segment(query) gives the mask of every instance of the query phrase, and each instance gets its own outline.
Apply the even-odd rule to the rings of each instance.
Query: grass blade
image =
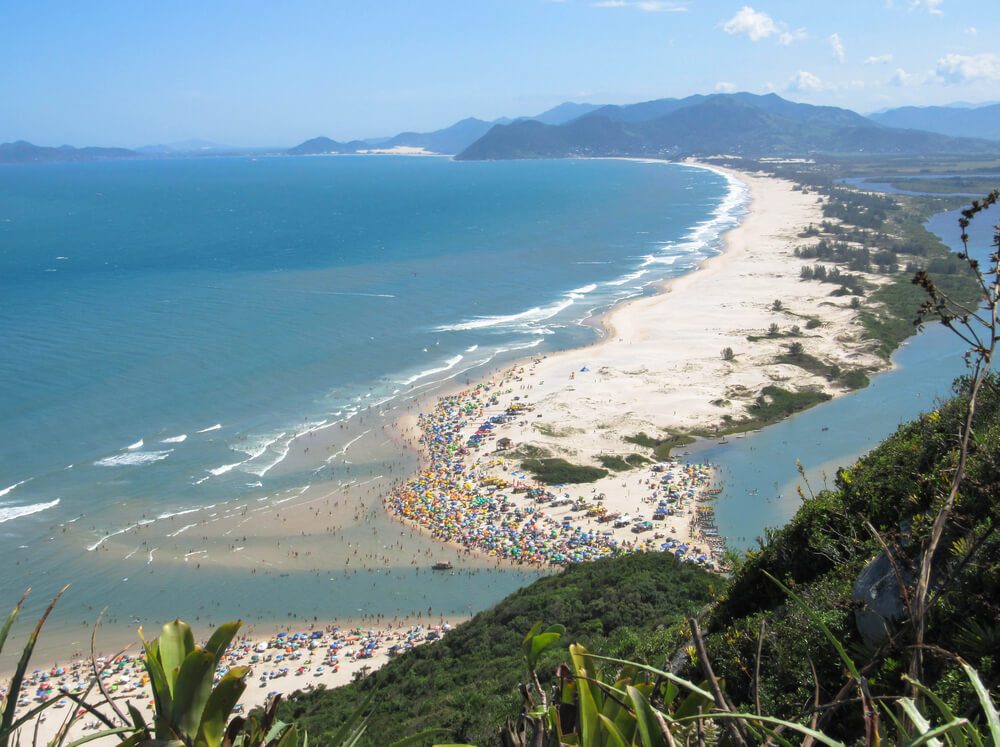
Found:
[[[2,653],[3,648],[13,624],[18,616],[26,598],[30,593],[31,589],[29,587],[24,593],[9,615],[3,626],[0,630],[0,653]]]
[[[724,713],[712,712],[714,713],[702,714],[674,719],[678,723],[693,722],[698,720],[719,719],[742,719],[750,723],[759,723],[785,727],[804,735],[811,737],[816,741],[831,747],[847,747],[844,743],[804,725],[768,716],[759,716],[754,714]]]
[[[975,669],[961,658],[959,662],[971,683],[981,703],[988,724],[993,745],[1000,745],[1000,716],[987,690]]]
[[[42,627],[51,613],[60,598],[69,587],[67,584],[56,595],[50,603],[37,623],[23,650],[14,675],[9,683],[7,700],[4,705],[3,715],[0,719],[0,735],[9,735],[14,718],[18,697],[28,665]]]

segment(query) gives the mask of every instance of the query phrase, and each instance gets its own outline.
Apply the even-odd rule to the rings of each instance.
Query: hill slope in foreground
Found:
[[[753,669],[762,622],[766,623],[761,648],[759,695],[764,713],[806,721],[815,690],[809,662],[815,664],[822,703],[831,701],[846,679],[836,653],[805,613],[763,574],[770,573],[797,591],[844,643],[868,677],[873,695],[901,693],[909,640],[900,594],[879,570],[885,542],[904,575],[912,574],[956,459],[958,429],[966,403],[961,395],[900,429],[850,469],[840,471],[834,488],[807,499],[787,527],[770,533],[763,548],[748,555],[729,582],[662,555],[633,556],[574,566],[521,590],[457,628],[442,641],[410,651],[363,681],[335,690],[312,693],[285,705],[285,715],[298,718],[318,736],[342,721],[369,690],[378,690],[365,744],[380,745],[429,726],[443,727],[452,739],[482,745],[496,743],[498,725],[520,708],[517,685],[523,675],[519,641],[534,622],[563,623],[568,629],[563,642],[579,641],[596,653],[674,667],[679,673],[699,679],[687,652],[686,616],[699,613],[706,619],[711,660],[735,704],[752,710],[755,693]],[[980,397],[967,479],[939,555],[940,597],[931,615],[928,641],[964,656],[994,688],[1000,674],[996,645],[1000,640],[1000,537],[995,528],[1000,515],[1000,395],[995,377]],[[972,697],[948,661],[930,657],[924,679],[960,713]],[[825,728],[850,738],[864,734],[859,709],[833,714]],[[549,676],[566,651],[550,650],[538,669]],[[887,644],[885,633],[900,634]]]

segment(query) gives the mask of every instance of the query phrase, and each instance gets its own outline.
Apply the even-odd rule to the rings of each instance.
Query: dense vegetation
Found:
[[[550,485],[572,484],[594,482],[608,475],[608,470],[586,465],[576,465],[562,458],[554,457],[546,457],[544,458],[529,458],[522,461],[522,467],[531,473],[537,481]]]
[[[541,579],[455,629],[440,642],[409,651],[359,683],[342,688],[310,694],[283,706],[282,717],[293,718],[316,737],[342,721],[368,691],[378,691],[364,744],[383,745],[396,736],[432,726],[444,727],[449,738],[481,745],[494,743],[499,723],[517,714],[521,703],[517,685],[525,675],[520,641],[537,620],[558,621],[567,628],[564,641],[576,641],[603,653],[659,663],[681,640],[677,631],[687,616],[696,613],[711,603],[724,586],[724,580],[667,555],[635,555],[572,566],[557,575]],[[550,674],[565,650],[553,650],[540,662],[539,670]]]
[[[764,573],[769,573],[795,589],[849,647],[859,664],[871,667],[866,672],[874,695],[902,691],[906,638],[881,648],[863,640],[855,624],[853,588],[862,569],[888,546],[904,577],[913,578],[921,545],[957,460],[957,437],[966,399],[963,394],[903,427],[853,467],[838,474],[836,488],[808,498],[788,526],[770,533],[761,549],[751,552],[737,572],[726,597],[711,611],[709,645],[714,664],[736,702],[752,703],[758,695],[764,712],[801,718],[814,698],[814,683],[808,662],[815,664],[821,688],[821,702],[829,702],[843,682],[842,666],[821,633]],[[945,542],[939,577],[940,599],[932,611],[930,640],[972,663],[995,688],[1000,674],[1000,537],[995,530],[1000,514],[1000,382],[995,378],[980,394],[974,444],[965,483]],[[955,666],[933,658],[925,681],[936,683],[958,713],[969,707],[970,691],[960,685]],[[832,722],[856,733],[858,713],[842,713]],[[753,682],[761,624],[765,624],[762,644],[759,694]],[[892,632],[900,621],[889,621]]]

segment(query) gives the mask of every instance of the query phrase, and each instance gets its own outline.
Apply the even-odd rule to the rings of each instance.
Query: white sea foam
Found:
[[[592,283],[573,290],[567,293],[567,296],[571,298],[579,298],[593,291],[598,287],[596,283]]]
[[[450,370],[460,362],[465,357],[462,355],[456,355],[446,361],[445,365],[440,367],[425,370],[418,373],[401,382],[404,386],[408,386],[421,379],[432,375]]]
[[[646,274],[648,270],[638,270],[638,271],[631,273],[616,280],[608,281],[605,285],[612,286],[621,286],[634,281]]]
[[[201,506],[195,508],[185,509],[177,511],[163,513],[157,516],[157,520],[163,520],[178,516],[189,514],[203,510]]]
[[[261,456],[267,452],[268,448],[286,436],[284,431],[275,436],[268,435],[263,437],[257,443],[245,445],[241,445],[234,447],[238,450],[250,456],[247,461],[251,461]]]
[[[152,463],[164,460],[172,453],[172,449],[167,450],[143,452],[134,452],[123,454],[118,454],[98,460],[93,463],[96,466],[108,467],[133,466]]]
[[[556,315],[570,306],[575,302],[573,298],[565,298],[547,306],[541,307],[534,307],[525,311],[510,315],[480,317],[453,325],[438,326],[437,331],[463,331],[496,327],[522,326],[548,319]]]
[[[8,494],[18,487],[30,481],[33,478],[27,478],[24,480],[22,480],[6,488],[0,490],[0,498]]]
[[[96,542],[86,548],[88,552],[92,552],[102,545],[106,541],[111,538],[125,533],[133,529],[136,529],[142,526],[154,523],[155,520],[142,520],[134,524],[105,535]]]
[[[197,431],[195,432],[199,433],[204,433],[222,429],[222,425],[219,423],[211,426]]]
[[[641,266],[646,267],[650,265],[674,265],[680,257],[680,255],[649,255],[645,257]]]
[[[167,438],[162,440],[161,443],[167,444],[178,443],[183,443],[187,438],[187,434],[182,434],[177,436]]]
[[[191,528],[197,526],[197,524],[187,524],[174,532],[166,535],[168,537],[175,537],[186,531]]]
[[[369,433],[372,429],[368,429],[350,441],[340,450],[326,459],[326,463],[329,463],[336,458],[345,454],[350,447],[356,442]]]
[[[238,462],[230,464],[224,465],[219,467],[207,470],[214,476],[219,476],[228,472],[245,463],[243,462]]]
[[[128,446],[126,450],[135,450],[139,449],[143,447],[144,443],[143,439],[140,440]]]
[[[41,512],[54,507],[61,503],[59,498],[49,502],[33,504],[24,506],[14,506],[0,507],[0,524],[19,518]]]

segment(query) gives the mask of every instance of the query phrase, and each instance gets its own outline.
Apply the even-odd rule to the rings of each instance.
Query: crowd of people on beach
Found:
[[[477,384],[457,394],[441,398],[431,411],[419,414],[420,441],[425,453],[425,464],[418,474],[395,488],[385,503],[391,512],[428,530],[437,539],[519,564],[562,565],[633,552],[669,551],[703,564],[711,563],[710,553],[698,552],[693,546],[660,536],[644,537],[645,525],[636,531],[635,539],[623,539],[607,525],[594,526],[609,514],[597,497],[578,496],[575,500],[563,491],[561,497],[519,472],[514,461],[506,458],[496,448],[508,439],[497,439],[497,432],[506,423],[526,416],[531,407],[505,387],[508,379]],[[700,498],[712,479],[711,469],[704,465],[683,465],[672,461],[668,471],[648,478],[648,499],[658,498],[663,514],[683,510],[683,506]],[[546,507],[568,503],[579,513],[571,520],[565,514],[555,519]]]
[[[342,629],[336,626],[298,631],[280,631],[263,640],[245,636],[235,640],[220,661],[215,674],[216,682],[230,669],[237,666],[249,666],[248,690],[241,702],[243,708],[256,706],[280,693],[286,695],[297,690],[310,690],[319,685],[334,686],[345,683],[353,672],[363,672],[366,665],[377,665],[422,643],[439,639],[452,628],[445,622],[438,625],[375,629],[363,628]],[[19,716],[54,698],[60,700],[40,716],[43,722],[51,718],[61,723],[78,705],[64,693],[82,696],[94,680],[94,664],[110,697],[116,701],[126,701],[141,711],[153,709],[148,675],[141,655],[122,654],[117,657],[75,660],[69,665],[34,670],[24,677],[17,708]],[[85,716],[81,731],[102,730],[107,726],[92,716]],[[0,686],[0,699],[6,696],[5,687]],[[95,704],[95,696],[86,701]]]

